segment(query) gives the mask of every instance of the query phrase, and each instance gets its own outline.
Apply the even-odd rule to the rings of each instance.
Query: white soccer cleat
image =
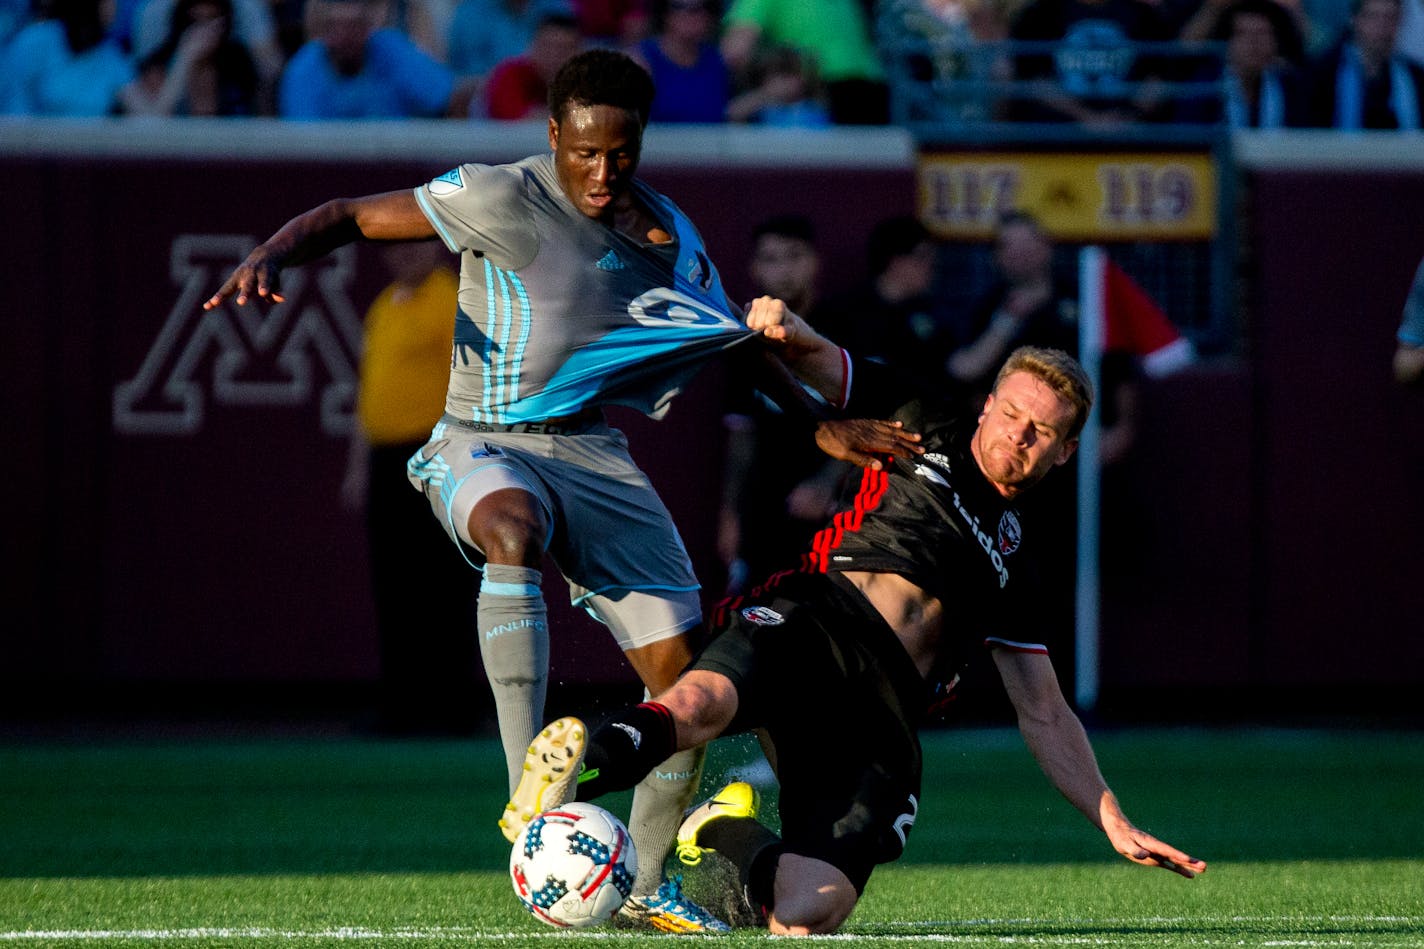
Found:
[[[586,750],[588,732],[583,722],[573,717],[564,717],[548,725],[532,742],[527,753],[520,780],[498,823],[506,839],[513,843],[523,829],[536,815],[572,800]]]

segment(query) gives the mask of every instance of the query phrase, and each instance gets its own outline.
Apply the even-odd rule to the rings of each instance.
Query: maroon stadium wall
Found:
[[[473,153],[249,155],[132,147],[99,152],[34,147],[0,154],[4,392],[11,419],[4,623],[0,623],[0,687],[61,697],[91,686],[154,683],[370,683],[378,674],[360,517],[341,508],[338,494],[360,315],[382,282],[368,248],[311,267],[289,286],[294,302],[280,323],[251,307],[200,316],[199,305],[252,242],[324,197],[408,187],[468,158],[508,160],[509,145]],[[1396,389],[1388,378],[1394,328],[1424,237],[1409,209],[1424,207],[1424,171],[1280,168],[1266,163],[1246,171],[1245,358],[1217,361],[1147,387],[1137,455],[1108,485],[1103,617],[1102,694],[1128,708],[1163,690],[1321,694],[1340,688],[1391,690],[1424,684],[1424,641],[1413,633],[1424,613],[1424,396]],[[915,207],[913,159],[831,163],[815,153],[722,155],[714,164],[656,160],[652,142],[644,174],[697,219],[731,289],[742,296],[750,226],[768,212],[810,213],[823,239],[832,291],[859,277],[868,222]],[[703,374],[662,424],[618,413],[639,458],[669,503],[709,588],[718,576],[713,547],[720,464],[721,370]],[[602,629],[569,609],[555,577],[547,588],[556,623],[555,679],[577,683],[627,679]]]

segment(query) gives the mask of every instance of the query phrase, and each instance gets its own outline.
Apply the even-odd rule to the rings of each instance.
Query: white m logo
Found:
[[[917,817],[918,805],[916,797],[912,794],[909,798],[910,811],[897,817],[892,828],[900,839],[902,850],[907,844],[907,836]]]
[[[312,361],[320,362],[326,381],[320,392],[321,431],[335,437],[349,432],[357,379],[356,370],[362,326],[346,293],[356,254],[347,246],[323,259],[283,273],[284,304],[271,307],[261,304],[238,307],[228,304],[205,314],[201,304],[255,245],[250,237],[182,234],[173,241],[169,272],[180,293],[134,378],[115,386],[113,398],[114,430],[128,434],[187,435],[202,429],[207,391],[218,405],[295,406],[310,402],[320,374]],[[203,368],[211,361],[211,381]]]

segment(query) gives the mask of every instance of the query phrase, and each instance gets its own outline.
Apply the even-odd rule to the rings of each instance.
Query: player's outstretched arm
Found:
[[[290,220],[270,238],[253,250],[204,305],[207,311],[231,297],[237,305],[245,305],[249,298],[257,297],[279,303],[284,300],[280,288],[280,273],[282,269],[308,262],[356,240],[417,240],[435,237],[434,228],[421,211],[412,191],[399,191],[352,199],[338,199],[327,202]]]
[[[1122,811],[1115,796],[1104,781],[1085,730],[1063,697],[1048,656],[1002,648],[993,650],[995,661],[1017,714],[1019,726],[1029,749],[1045,773],[1062,794],[1106,835],[1116,850],[1132,863],[1168,869],[1190,879],[1207,868],[1205,863],[1135,827]]]

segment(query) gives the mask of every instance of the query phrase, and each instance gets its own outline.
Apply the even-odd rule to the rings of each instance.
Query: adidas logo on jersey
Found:
[[[604,271],[617,271],[627,268],[624,262],[611,248],[596,263],[597,268]]]

